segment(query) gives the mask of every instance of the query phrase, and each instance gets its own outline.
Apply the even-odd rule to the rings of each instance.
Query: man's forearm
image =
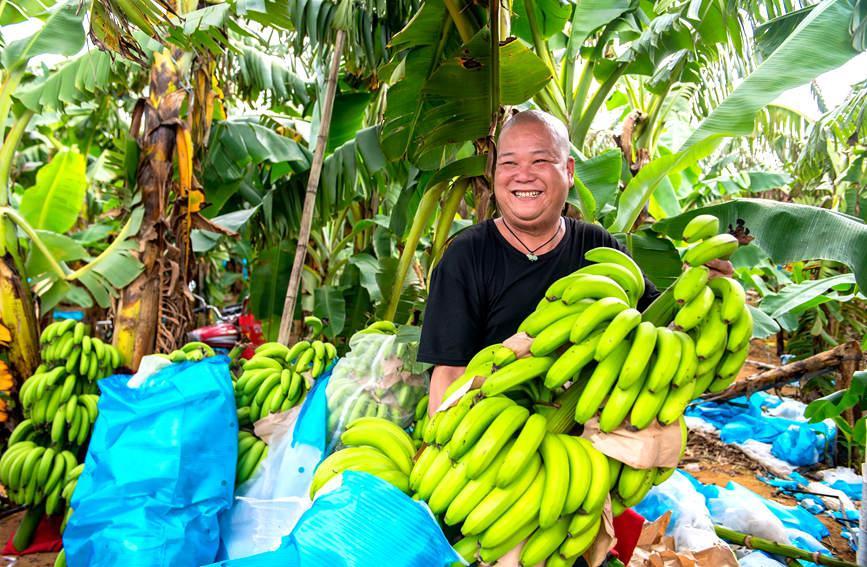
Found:
[[[464,373],[466,367],[446,366],[439,365],[434,367],[431,377],[430,385],[428,413],[432,415],[441,404],[446,390],[454,381]]]

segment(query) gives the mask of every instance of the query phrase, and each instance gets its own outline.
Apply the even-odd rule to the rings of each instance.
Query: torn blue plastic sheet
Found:
[[[779,397],[760,392],[751,395],[750,398],[739,397],[724,403],[706,402],[689,407],[686,412],[687,416],[700,418],[712,424],[719,430],[721,440],[726,443],[742,443],[750,439],[771,444],[773,455],[796,466],[812,465],[820,461],[827,453],[833,449],[836,436],[836,427],[826,422],[810,423],[800,420],[766,415],[765,410],[779,407],[784,401]]]
[[[216,563],[212,567],[325,567],[413,567],[423,565],[427,567],[444,566],[463,561],[451,547],[427,507],[413,500],[388,483],[366,473],[347,471],[342,474],[342,485],[332,491],[317,498],[310,509],[300,519],[291,534],[283,539],[281,546],[276,550],[240,559],[234,559]]]

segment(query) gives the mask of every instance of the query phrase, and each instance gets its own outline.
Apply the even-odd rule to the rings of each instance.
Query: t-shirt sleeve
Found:
[[[638,302],[637,307],[638,311],[643,311],[661,294],[652,282],[644,274],[645,288],[644,293]],[[600,246],[615,248],[631,256],[626,248],[619,241],[606,231],[600,229],[601,235],[601,241]]]
[[[478,337],[483,336],[481,300],[482,295],[472,258],[471,249],[467,243],[456,240],[447,249],[432,275],[421,332],[418,360],[438,365],[464,366],[479,349]]]

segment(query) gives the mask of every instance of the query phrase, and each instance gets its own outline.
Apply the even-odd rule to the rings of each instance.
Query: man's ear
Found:
[[[574,174],[575,160],[571,155],[567,157],[567,161],[566,166],[568,175],[570,180],[574,179]]]

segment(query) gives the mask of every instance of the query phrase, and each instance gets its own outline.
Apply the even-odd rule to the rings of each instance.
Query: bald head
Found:
[[[524,110],[512,116],[503,126],[500,133],[500,139],[506,136],[509,130],[513,127],[532,124],[543,126],[549,133],[553,144],[559,151],[564,158],[569,155],[569,137],[567,128],[561,121],[550,114],[539,110]]]

